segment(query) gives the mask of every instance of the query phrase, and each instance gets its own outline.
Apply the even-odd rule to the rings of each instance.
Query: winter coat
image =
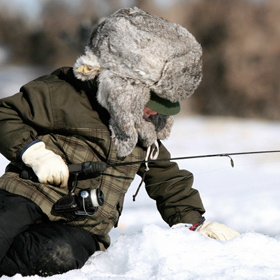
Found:
[[[59,155],[68,163],[80,163],[86,161],[102,161],[108,164],[144,160],[147,150],[138,143],[132,153],[123,159],[117,159],[116,150],[112,141],[108,125],[109,113],[96,101],[97,84],[79,81],[74,77],[72,68],[65,67],[57,70],[51,74],[39,78],[24,85],[17,94],[0,100],[0,131],[1,135],[0,152],[17,167],[24,168],[20,158],[21,151],[29,144],[36,139],[40,139],[45,143],[47,148]],[[105,200],[104,205],[99,207],[97,212],[92,216],[78,216],[73,213],[56,213],[53,208],[53,204],[60,198],[68,193],[68,189],[46,184],[42,184],[28,179],[21,179],[18,172],[6,172],[0,179],[0,188],[9,192],[23,196],[35,202],[52,221],[57,221],[71,225],[82,227],[95,235],[102,250],[108,247],[110,243],[109,232],[117,224],[122,211],[125,194],[136,174],[143,176],[145,168],[145,164],[135,164],[126,166],[110,167],[100,174],[84,178],[78,182],[78,189],[89,188],[101,188],[104,194]],[[194,224],[201,221],[204,210],[198,191],[192,188],[193,178],[192,174],[185,170],[180,170],[175,162],[163,161],[149,164],[150,169],[145,176],[145,185],[149,196],[156,201],[158,209],[163,219],[171,226],[178,223],[190,223]],[[170,158],[170,154],[159,140],[159,159]]]

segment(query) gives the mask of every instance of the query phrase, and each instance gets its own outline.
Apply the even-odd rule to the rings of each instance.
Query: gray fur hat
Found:
[[[93,79],[98,75],[99,86],[97,96],[98,102],[110,112],[110,127],[119,158],[124,157],[131,153],[138,141],[147,147],[151,145],[158,139],[164,139],[168,137],[173,123],[172,117],[159,114],[152,116],[147,120],[143,118],[143,110],[150,98],[151,90],[160,97],[174,103],[182,100],[192,95],[202,79],[202,49],[191,33],[181,26],[145,12],[135,7],[135,8],[120,9],[102,22],[94,29],[84,55],[78,58],[74,66],[74,73],[77,78],[84,81]]]

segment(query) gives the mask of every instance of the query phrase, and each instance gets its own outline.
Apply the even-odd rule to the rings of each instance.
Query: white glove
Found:
[[[46,149],[44,142],[41,141],[34,144],[27,149],[22,155],[22,160],[27,166],[32,168],[38,179],[40,183],[46,183],[54,185],[61,185],[61,187],[67,187],[67,184],[69,176],[69,170],[67,166],[61,157],[50,150]]]
[[[234,238],[240,235],[239,233],[233,230],[222,224],[216,222],[212,222],[206,221],[204,223],[197,227],[198,228],[194,231],[202,233],[204,236],[223,241],[226,241]]]

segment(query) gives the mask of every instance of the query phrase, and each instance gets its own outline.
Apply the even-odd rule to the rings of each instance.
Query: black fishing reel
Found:
[[[95,175],[102,172],[106,170],[107,167],[105,163],[101,162],[84,162],[80,164],[72,164],[68,166],[70,174],[74,176],[73,185],[69,193],[57,201],[53,206],[54,210],[58,213],[73,212],[77,215],[86,215],[91,216],[95,214],[98,209],[98,207],[103,205],[104,201],[104,195],[100,188],[95,189],[89,188],[80,190],[77,196],[74,192],[77,186],[78,178],[80,176],[86,175],[87,176]]]
[[[72,190],[66,195],[57,201],[54,205],[54,210],[59,213],[72,212],[73,212],[77,215],[86,215],[91,216],[95,214],[98,209],[98,207],[103,205],[104,201],[104,195],[101,189],[95,189],[87,188],[89,189],[80,190],[79,194],[77,196],[74,192],[74,189]]]

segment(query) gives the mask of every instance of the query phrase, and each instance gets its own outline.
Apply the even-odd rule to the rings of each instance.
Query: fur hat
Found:
[[[98,75],[99,86],[97,96],[98,102],[110,112],[110,127],[119,157],[125,157],[131,153],[138,141],[148,147],[158,139],[164,139],[168,137],[173,123],[173,117],[159,114],[152,116],[147,121],[143,117],[143,110],[150,98],[151,91],[162,98],[175,103],[192,95],[202,79],[202,52],[201,47],[192,35],[186,29],[181,26],[145,12],[135,7],[135,8],[120,9],[97,26],[93,31],[88,45],[85,49],[85,54],[78,58],[74,66],[74,73],[77,78],[84,81],[93,79]]]

